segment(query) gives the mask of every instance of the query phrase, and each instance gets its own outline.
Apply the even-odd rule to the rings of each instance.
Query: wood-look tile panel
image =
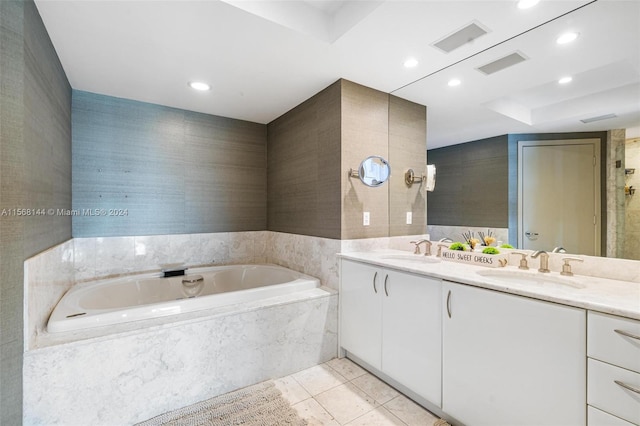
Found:
[[[392,173],[389,182],[389,232],[390,236],[422,234],[426,232],[426,193],[424,185],[415,184],[408,188],[404,181],[404,173],[410,168],[414,170],[417,177],[426,172],[426,130],[426,107],[394,96],[389,96],[389,160],[392,167]],[[412,224],[406,224],[406,212],[412,212]]]
[[[358,168],[361,161],[372,155],[378,155],[388,160],[389,116],[389,95],[379,91],[345,80],[341,80],[342,86],[342,198],[342,239],[381,237],[389,236],[389,188],[387,182],[382,186],[373,188],[364,185],[356,178],[348,178],[349,168]],[[363,226],[363,214],[367,210],[370,214],[370,226]]]
[[[272,122],[268,126],[268,229],[274,231],[292,233],[330,238],[340,238],[340,98],[340,84],[337,82]]]

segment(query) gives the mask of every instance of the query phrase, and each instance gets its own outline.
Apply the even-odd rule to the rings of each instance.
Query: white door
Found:
[[[443,410],[463,424],[477,426],[559,426],[585,426],[586,419],[586,314],[584,310],[443,281]]]
[[[386,270],[383,285],[382,364],[383,372],[437,406],[441,404],[441,280],[394,271]]]
[[[383,269],[342,259],[341,266],[340,303],[340,343],[341,347],[375,368],[381,369],[381,357],[382,295]]]
[[[600,255],[600,206],[599,139],[586,139],[584,140],[552,141],[518,141],[519,165],[519,224],[518,247],[531,250],[550,250],[558,246],[564,247],[570,253],[589,255]]]

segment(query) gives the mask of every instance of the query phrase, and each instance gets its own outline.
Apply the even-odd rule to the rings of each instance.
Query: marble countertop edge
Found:
[[[411,255],[411,252],[396,250],[377,250],[369,252],[360,252],[338,253],[339,258],[353,260],[391,269],[469,285],[496,291],[579,308],[640,320],[640,283],[627,281],[621,281],[589,276],[575,275],[572,279],[586,286],[582,288],[562,288],[523,284],[516,283],[507,285],[502,282],[497,282],[481,275],[477,272],[494,269],[517,272],[519,268],[512,266],[507,266],[503,268],[491,268],[443,260],[436,263],[417,263],[400,259],[385,259],[384,256],[398,254]],[[552,278],[560,277],[559,272],[551,272],[548,276]],[[539,273],[534,270],[528,273]]]

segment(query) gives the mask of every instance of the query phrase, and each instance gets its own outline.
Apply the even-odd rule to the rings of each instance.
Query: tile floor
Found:
[[[274,381],[277,387],[302,417],[308,420],[310,426],[432,426],[438,418],[348,359],[334,359],[328,362]]]

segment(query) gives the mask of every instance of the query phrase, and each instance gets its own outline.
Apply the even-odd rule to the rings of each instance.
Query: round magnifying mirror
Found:
[[[390,173],[390,167],[388,162],[383,158],[379,156],[369,156],[361,162],[359,169],[359,178],[366,186],[375,187],[380,186],[388,180]]]

